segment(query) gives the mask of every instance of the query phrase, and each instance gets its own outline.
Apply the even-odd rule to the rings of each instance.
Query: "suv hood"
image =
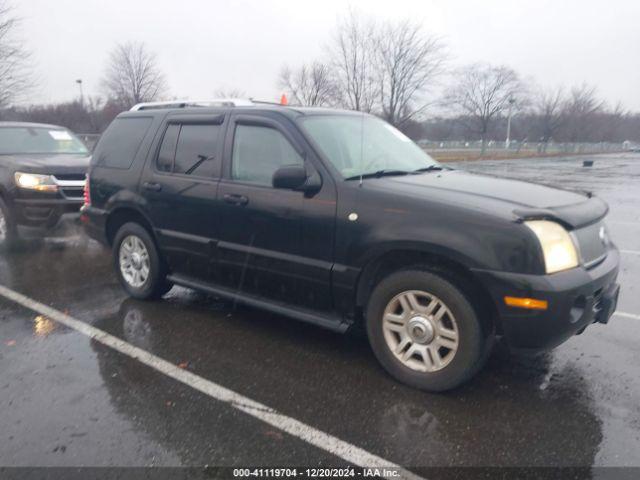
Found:
[[[29,173],[46,174],[69,174],[73,173],[80,174],[86,174],[89,166],[90,156],[67,154],[26,154],[24,155],[0,155],[0,164],[15,171],[20,171]]]
[[[553,218],[573,229],[594,222],[606,215],[609,207],[601,200],[586,194],[563,190],[533,183],[468,173],[463,171],[446,171],[422,174],[379,178],[385,189],[396,190],[398,194],[417,196],[448,202],[454,201],[460,205],[468,204],[470,208],[479,208],[497,213],[509,213],[515,216],[515,221],[534,218]]]

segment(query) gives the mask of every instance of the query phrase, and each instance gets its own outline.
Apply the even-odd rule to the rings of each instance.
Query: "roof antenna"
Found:
[[[363,175],[362,166],[364,159],[364,112],[362,112],[361,115],[361,160],[360,167],[361,169],[359,183],[359,187],[363,187]]]

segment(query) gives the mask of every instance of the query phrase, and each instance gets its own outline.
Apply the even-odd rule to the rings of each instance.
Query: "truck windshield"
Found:
[[[68,130],[42,127],[0,127],[0,155],[19,154],[68,154],[89,155],[88,151],[84,144]]]
[[[413,172],[439,165],[431,157],[406,136],[389,124],[375,117],[367,115],[320,115],[305,117],[301,122],[304,129],[341,174],[346,179],[369,175],[379,172],[395,172],[399,174]]]

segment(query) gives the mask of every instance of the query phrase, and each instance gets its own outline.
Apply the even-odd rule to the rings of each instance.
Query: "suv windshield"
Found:
[[[0,155],[15,154],[70,154],[89,155],[88,151],[84,144],[68,130],[42,127],[0,127]]]
[[[431,157],[406,136],[389,124],[375,117],[364,115],[334,115],[310,116],[302,119],[302,126],[345,179],[382,172],[410,172],[438,165]]]

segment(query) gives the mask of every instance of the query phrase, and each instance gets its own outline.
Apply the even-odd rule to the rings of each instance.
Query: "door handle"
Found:
[[[146,190],[157,192],[161,191],[162,189],[162,185],[158,183],[154,182],[144,182],[142,186]]]
[[[243,206],[247,205],[249,201],[248,197],[244,196],[245,195],[231,194],[225,194],[223,197],[225,202],[234,205]]]

